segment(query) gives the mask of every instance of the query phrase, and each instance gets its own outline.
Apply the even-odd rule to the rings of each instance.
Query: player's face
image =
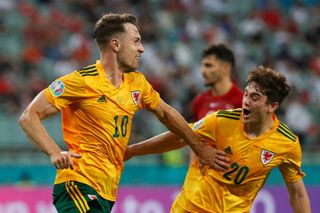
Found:
[[[253,82],[252,81],[245,89],[245,90],[242,103],[243,111],[243,122],[244,124],[255,123],[260,123],[264,121],[269,113],[270,104],[267,104],[267,96],[261,93],[257,84]]]
[[[118,54],[118,61],[120,69],[124,71],[124,72],[128,72],[136,70],[139,67],[141,54],[145,51],[141,42],[141,37],[139,32],[136,26],[130,23],[128,23],[124,24],[124,25],[126,32],[121,34],[120,39],[120,48]]]
[[[221,81],[225,71],[223,65],[225,64],[224,63],[216,58],[217,57],[213,55],[209,55],[202,59],[201,66],[201,72],[204,79],[204,82],[205,86],[214,86],[217,82]]]

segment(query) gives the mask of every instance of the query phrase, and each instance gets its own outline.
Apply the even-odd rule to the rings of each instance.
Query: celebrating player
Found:
[[[219,169],[219,161],[226,159],[223,152],[205,148],[180,114],[162,100],[146,79],[142,73],[137,72],[141,55],[144,51],[141,41],[141,37],[137,27],[136,18],[128,14],[106,14],[99,19],[95,25],[94,32],[94,37],[100,52],[100,60],[93,64],[73,72],[56,80],[46,89],[38,94],[20,117],[20,124],[32,143],[49,156],[54,166],[58,169],[55,181],[53,196],[55,206],[59,212],[110,212],[115,201],[118,185],[123,167],[123,156],[126,149],[130,134],[133,115],[140,109],[144,108],[153,112],[165,126],[186,140],[193,149],[205,163]],[[62,111],[62,121],[64,140],[68,147],[68,151],[63,151],[48,134],[45,128],[41,123],[42,119],[59,112]]]
[[[230,159],[230,166],[227,172],[218,171],[205,166],[205,175],[201,174],[198,161],[194,159],[189,168],[182,191],[175,200],[171,209],[171,213],[197,212],[206,213],[221,212],[248,212],[258,192],[262,187],[273,168],[279,167],[286,184],[290,198],[291,205],[295,213],[307,213],[311,212],[309,199],[302,178],[304,174],[301,170],[301,150],[298,137],[283,123],[279,121],[275,114],[284,98],[288,95],[290,88],[284,75],[274,70],[262,66],[252,69],[248,77],[242,104],[242,109],[226,110],[218,111],[211,114],[193,124],[194,132],[198,134],[203,143],[225,151]],[[126,160],[136,155],[159,153],[179,148],[185,145],[184,141],[174,134],[167,132],[140,143],[131,145],[126,152]]]

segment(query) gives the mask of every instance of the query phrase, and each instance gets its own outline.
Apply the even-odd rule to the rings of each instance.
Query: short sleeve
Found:
[[[142,80],[141,84],[143,88],[142,99],[142,100],[140,103],[140,108],[153,109],[155,109],[159,104],[161,99],[159,93],[153,89],[152,85],[146,80],[145,76],[141,74],[142,76]]]
[[[281,171],[282,175],[286,182],[295,182],[301,179],[306,174],[301,171],[302,154],[300,145],[298,137],[294,143],[294,145],[290,150],[287,155],[287,157],[284,161],[279,167],[280,171]]]
[[[202,141],[211,141],[211,142],[215,141],[216,137],[215,131],[216,125],[216,117],[217,113],[212,113],[199,120],[191,125],[191,127],[195,133],[199,136]]]
[[[44,93],[48,101],[54,106],[60,110],[66,107],[76,100],[80,98],[82,93],[83,95],[84,93],[84,85],[82,77],[80,76],[75,72],[74,72],[59,78],[50,84],[49,87],[44,90]]]

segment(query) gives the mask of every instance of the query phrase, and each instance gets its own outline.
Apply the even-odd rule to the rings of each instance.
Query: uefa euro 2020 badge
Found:
[[[50,85],[50,91],[53,96],[57,97],[61,95],[64,91],[64,85],[62,81],[60,80],[58,80],[54,82]]]
[[[200,128],[204,121],[204,118],[202,118],[202,119],[196,122],[193,127],[193,130],[196,130]]]

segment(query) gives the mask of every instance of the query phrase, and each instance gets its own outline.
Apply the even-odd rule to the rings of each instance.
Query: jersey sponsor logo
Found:
[[[105,95],[100,96],[97,100],[97,102],[107,102],[107,99]]]
[[[265,165],[269,163],[274,157],[275,153],[272,152],[264,149],[262,149],[261,154],[261,161],[263,165]]]
[[[97,196],[96,195],[88,194],[86,195],[92,200],[97,200]]]
[[[204,118],[200,120],[195,123],[193,127],[193,130],[196,130],[200,128],[204,121]]]
[[[50,91],[53,96],[57,97],[61,95],[62,94],[63,94],[65,86],[64,85],[62,81],[60,80],[58,80],[54,82],[50,85]]]
[[[132,91],[131,94],[133,100],[136,105],[138,105],[140,100],[140,90],[136,90],[138,91]]]

